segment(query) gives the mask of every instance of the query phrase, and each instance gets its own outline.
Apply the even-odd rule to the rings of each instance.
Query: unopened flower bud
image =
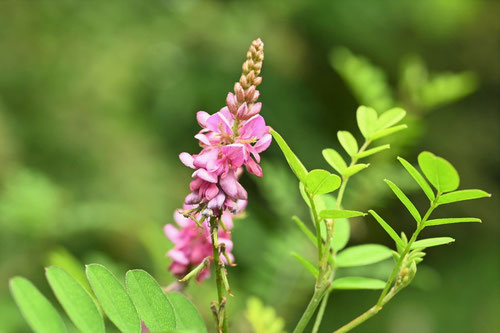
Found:
[[[246,95],[245,97],[247,101],[251,101],[253,99],[253,95],[254,95],[256,89],[254,85],[251,85],[247,90],[245,95]]]
[[[227,96],[226,99],[226,104],[229,110],[232,114],[235,114],[237,111],[238,107],[235,95],[234,94],[230,92]]]
[[[255,91],[255,92],[251,101],[251,102],[255,102],[257,99],[258,101],[258,99],[260,95],[260,91],[256,90]]]
[[[238,102],[243,102],[245,99],[245,92],[243,88],[239,82],[236,82],[234,88],[236,96]]]
[[[246,102],[242,104],[238,109],[236,116],[239,119],[247,119],[248,107]]]
[[[262,81],[262,77],[258,76],[260,77],[256,77],[253,81],[253,84],[256,86],[260,85]]]

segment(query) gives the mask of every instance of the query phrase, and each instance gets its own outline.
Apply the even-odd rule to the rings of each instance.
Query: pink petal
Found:
[[[230,111],[228,107],[224,107],[218,112],[222,113],[222,114],[226,119],[231,128],[233,128],[232,127],[234,123],[234,117]]]
[[[168,256],[178,263],[186,265],[189,264],[189,260],[183,252],[179,250],[173,249],[168,252]]]
[[[220,181],[219,183],[222,189],[228,196],[233,197],[233,198],[237,196],[238,192],[237,181],[235,175],[233,171],[229,171],[225,176],[221,176]]]
[[[192,175],[192,177],[195,177],[200,178],[211,183],[217,183],[217,175],[213,173],[211,173],[204,169],[197,169]]]
[[[164,231],[165,235],[169,238],[169,240],[175,244],[177,242],[180,231],[175,227],[171,224],[168,224],[164,226]]]
[[[232,229],[233,225],[233,221],[232,217],[233,215],[229,212],[227,211],[223,213],[221,217],[222,222],[223,222],[227,229]]]
[[[272,141],[272,135],[270,134],[265,134],[253,147],[257,153],[259,153],[266,150],[270,145]]]
[[[203,111],[198,111],[196,117],[198,122],[201,127],[206,127],[207,125],[207,120],[210,116],[207,112]]]
[[[207,200],[211,200],[219,193],[219,189],[217,186],[217,185],[211,183],[205,192],[205,196]]]
[[[194,158],[189,154],[185,152],[184,152],[179,155],[179,158],[184,165],[193,169],[195,168],[193,164]]]
[[[264,118],[263,117],[259,115],[255,115],[247,121],[245,123],[242,127],[240,132],[242,138],[247,139],[256,138],[260,139],[263,135],[265,135],[267,131],[267,127],[266,127]]]
[[[244,145],[240,144],[232,144],[230,145],[222,146],[221,151],[230,161],[233,167],[238,168],[242,166],[245,161],[244,158]]]
[[[246,166],[248,171],[253,174],[259,177],[263,177],[263,173],[261,167],[251,158],[249,158],[246,163],[245,166]]]
[[[186,217],[183,216],[179,211],[175,211],[174,215],[174,219],[175,221],[180,227],[184,227],[188,225],[190,221],[190,219]]]
[[[212,149],[208,147],[201,152],[201,153],[194,157],[193,164],[196,168],[206,168],[209,161],[218,159],[218,149]]]
[[[248,107],[245,101],[238,109],[237,112],[237,118],[242,119],[244,119],[247,115],[248,111]]]
[[[195,138],[201,142],[203,144],[209,146],[211,144],[209,139],[208,138],[205,134],[200,133],[194,136],[194,138]]]
[[[207,121],[207,128],[214,132],[219,133],[225,133],[231,135],[233,133],[230,125],[228,120],[227,119],[221,112],[218,112],[208,118]]]
[[[248,111],[246,116],[249,118],[253,117],[255,115],[260,113],[262,105],[262,103],[258,102],[260,103],[255,103],[249,111]]]

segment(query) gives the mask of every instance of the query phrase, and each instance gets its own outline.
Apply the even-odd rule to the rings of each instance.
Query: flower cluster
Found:
[[[263,58],[263,42],[258,38],[252,44],[247,54],[240,80],[234,84],[234,93],[228,93],[225,107],[211,115],[204,111],[197,112],[197,120],[202,129],[195,137],[202,149],[200,153],[192,155],[184,152],[179,155],[181,162],[194,170],[190,187],[191,192],[185,199],[185,207],[182,212],[183,220],[176,214],[176,221],[181,227],[180,231],[170,224],[165,227],[165,231],[176,247],[168,253],[173,262],[169,269],[177,276],[182,276],[187,273],[190,267],[201,264],[203,260],[211,255],[212,249],[208,219],[213,216],[224,223],[230,220],[232,226],[232,215],[244,210],[247,200],[247,192],[237,180],[243,172],[243,166],[252,174],[262,178],[259,154],[268,148],[272,140],[269,127],[260,113],[262,105],[258,100],[260,93],[256,88],[262,81],[260,74]],[[227,243],[224,250],[230,251],[230,233],[226,231],[218,231],[221,244]],[[198,280],[203,280],[210,272],[204,268],[203,274],[198,275]],[[222,254],[229,257],[227,253]]]

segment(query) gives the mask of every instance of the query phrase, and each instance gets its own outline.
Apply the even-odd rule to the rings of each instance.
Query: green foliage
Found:
[[[316,241],[315,237],[311,231],[309,229],[297,216],[293,216],[292,219],[303,233],[307,236],[307,238],[311,240],[314,245],[316,245]]]
[[[448,161],[429,152],[421,152],[418,157],[418,162],[422,171],[431,184],[436,188],[439,193],[451,192],[457,189],[459,185],[459,176],[457,170]]]
[[[299,180],[304,183],[306,182],[306,177],[308,173],[307,169],[304,166],[298,158],[293,152],[288,145],[281,136],[280,134],[273,130],[270,131],[270,132],[278,144],[284,155],[290,167]]]
[[[264,333],[285,333],[284,329],[285,323],[283,319],[277,316],[276,312],[272,307],[264,306],[261,300],[255,297],[250,297],[247,302],[246,318],[250,323],[253,329],[253,332]]]
[[[378,139],[407,128],[406,124],[392,127],[391,126],[396,124],[405,117],[406,113],[403,109],[399,108],[390,109],[379,116],[376,111],[372,108],[364,106],[360,106],[357,110],[356,116],[357,116],[358,127],[365,138],[372,141]]]
[[[348,177],[350,177],[365,169],[369,166],[369,164],[365,164],[359,163],[361,164],[355,164],[348,167],[344,170],[343,176]]]
[[[57,311],[42,293],[28,280],[22,277],[14,277],[9,282],[11,293],[15,300],[24,317],[33,331],[37,333],[62,333],[66,332],[65,326]]]
[[[363,216],[367,215],[362,212],[357,211],[345,210],[322,210],[324,211],[320,211],[320,217],[327,219],[347,218]]]
[[[444,218],[440,219],[434,219],[428,220],[425,222],[425,226],[433,226],[447,224],[459,223],[470,222],[477,222],[481,223],[482,222],[480,219],[476,218]]]
[[[385,181],[398,198],[404,205],[415,219],[417,223],[420,223],[421,219],[422,219],[419,212],[418,211],[414,205],[404,193],[392,182],[386,179]]]
[[[313,276],[317,278],[318,276],[318,269],[310,262],[306,259],[302,257],[302,256],[295,252],[291,252],[292,257],[293,257],[303,265],[303,267],[307,269]]]
[[[441,195],[436,203],[441,205],[451,203],[468,200],[483,198],[487,197],[491,197],[491,194],[481,190],[474,189],[470,190],[461,190],[448,193]]]
[[[348,290],[359,290],[368,289],[372,290],[383,289],[385,286],[385,281],[377,279],[362,277],[343,277],[333,281],[331,289]]]
[[[353,135],[350,132],[346,131],[338,131],[337,134],[338,139],[340,143],[347,153],[351,156],[355,156],[358,152],[359,147],[357,142]]]
[[[431,238],[419,240],[414,242],[411,246],[411,249],[418,249],[443,245],[449,244],[455,241],[456,240],[450,237],[434,237],[436,238]]]
[[[356,154],[356,157],[359,159],[367,157],[382,151],[388,149],[390,149],[390,145],[389,144],[385,144],[374,148],[369,149],[363,152]]]
[[[398,235],[391,226],[380,217],[375,211],[371,210],[369,210],[369,212],[383,228],[387,233],[396,243],[396,245],[400,245],[398,246],[403,247],[406,245],[404,243]]]
[[[347,164],[346,163],[339,153],[335,150],[331,148],[327,148],[329,149],[324,149],[322,152],[324,158],[328,163],[333,168],[342,175],[346,169],[347,168]]]
[[[350,225],[348,220],[344,218],[336,219],[333,226],[333,230],[334,236],[332,242],[332,249],[335,251],[339,251],[343,249],[347,244],[349,240],[350,236]]]
[[[325,170],[316,169],[309,172],[305,179],[305,185],[307,190],[311,195],[315,195],[329,193],[334,191],[339,188],[341,181],[340,177]]]
[[[404,159],[400,157],[398,157],[398,159],[404,167],[418,184],[422,189],[430,201],[434,201],[435,197],[434,193],[431,188],[423,177],[417,169]]]
[[[167,297],[172,305],[175,313],[176,325],[176,331],[188,332],[197,333],[206,333],[207,329],[203,320],[199,312],[196,308],[188,298],[182,294],[177,292],[172,292],[167,294]]]
[[[385,246],[377,244],[362,244],[364,245],[353,246],[343,250],[338,253],[336,260],[336,265],[339,267],[347,267],[362,266],[376,263],[391,257],[393,252]]]

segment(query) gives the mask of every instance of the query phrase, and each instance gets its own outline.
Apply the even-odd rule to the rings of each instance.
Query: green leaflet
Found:
[[[410,164],[409,162],[404,159],[400,157],[396,157],[408,172],[414,179],[422,189],[430,201],[434,201],[435,197],[435,195],[433,191],[427,182],[417,169]]]
[[[291,255],[301,263],[313,276],[317,278],[318,276],[318,269],[311,263],[306,259],[302,257],[302,256],[295,252],[291,252]]]
[[[86,271],[89,282],[103,310],[110,320],[119,328],[121,332],[141,332],[141,325],[137,312],[132,301],[119,281],[108,269],[101,265],[95,264],[87,265]]]
[[[389,144],[385,144],[374,148],[369,149],[356,155],[357,158],[359,159],[367,157],[377,153],[384,150],[389,149],[390,149],[390,145]]]
[[[450,237],[435,237],[437,238],[432,238],[424,239],[416,241],[411,245],[411,249],[414,249],[432,247],[442,245],[449,244],[455,241],[456,240]]]
[[[392,257],[392,251],[388,248],[382,245],[376,244],[365,244],[347,248],[338,253],[336,261],[336,265],[339,267],[345,267],[362,266],[372,264],[386,259]]]
[[[384,289],[386,282],[378,279],[369,278],[361,277],[343,277],[333,281],[331,289],[346,290],[360,290],[367,289],[371,290]]]
[[[356,164],[351,166],[344,170],[343,176],[348,177],[349,177],[363,170],[369,166],[369,164],[365,164],[359,163],[361,164]]]
[[[79,330],[85,333],[94,333],[105,332],[103,319],[94,301],[86,290],[68,273],[62,269],[56,266],[52,266],[46,269],[46,277],[54,293],[71,320]]]
[[[356,113],[357,120],[358,126],[362,134],[366,139],[370,139],[371,135],[377,130],[377,122],[378,116],[376,111],[372,108],[364,106],[359,106]]]
[[[420,214],[416,208],[413,204],[403,192],[392,182],[386,179],[387,180],[384,180],[395,194],[408,210],[414,218],[418,223],[422,220]]]
[[[347,153],[351,156],[355,156],[358,152],[358,144],[356,140],[352,134],[350,132],[346,131],[338,131],[337,134],[338,139],[340,143]]]
[[[335,169],[338,173],[342,175],[347,167],[346,163],[340,154],[335,150],[331,148],[330,148],[322,150],[322,154],[324,158],[330,166]]]
[[[421,170],[432,185],[441,193],[450,192],[456,190],[459,185],[459,177],[458,173],[451,163],[442,158],[435,155],[429,152],[424,151],[418,155],[418,162]]]
[[[280,134],[275,131],[271,129],[270,132],[278,144],[284,155],[290,167],[294,173],[301,182],[305,182],[306,177],[307,173],[307,170],[298,158],[293,152],[285,141],[280,135]]]
[[[182,332],[204,333],[208,332],[206,326],[198,310],[192,303],[192,302],[183,295],[177,292],[171,292],[165,295],[168,298],[174,309],[176,321],[176,329],[183,331]]]
[[[336,251],[339,251],[344,248],[347,244],[349,240],[350,236],[350,225],[348,220],[346,219],[336,219],[334,223],[334,235],[331,245],[332,243],[332,249]]]
[[[467,217],[468,218],[444,218],[428,220],[425,222],[425,226],[433,226],[447,224],[461,223],[470,222],[476,222],[480,223],[482,222],[480,219]]]
[[[66,332],[65,326],[57,311],[42,293],[28,280],[22,277],[15,277],[9,280],[10,291],[23,316],[33,331],[37,333],[62,333]]]
[[[293,216],[292,219],[303,233],[310,239],[315,246],[316,246],[316,238],[312,232],[307,227],[297,216]]]
[[[142,270],[131,270],[126,273],[126,282],[128,292],[139,314],[140,318],[144,322],[151,332],[158,332],[172,330],[176,328],[176,321],[174,311],[172,305],[169,301],[156,281],[146,272]]]
[[[406,115],[406,111],[404,109],[397,107],[396,107],[386,111],[380,115],[377,121],[377,128],[378,130],[382,130],[390,127],[396,124],[402,120]]]
[[[407,125],[405,124],[401,125],[400,125],[377,131],[378,132],[373,133],[371,137],[371,140],[376,140],[394,133],[398,132],[407,128]]]
[[[320,217],[326,219],[347,218],[362,216],[366,215],[365,213],[357,211],[347,210],[324,210],[319,213]]]
[[[325,170],[315,169],[308,173],[305,180],[305,185],[307,190],[310,194],[315,195],[329,193],[334,191],[340,187],[341,180],[339,176],[332,174]]]
[[[245,315],[252,327],[252,332],[267,333],[286,333],[284,329],[285,325],[285,321],[277,315],[275,310],[271,307],[265,306],[264,305],[261,300],[255,297],[250,297],[247,302],[247,309]]]
[[[403,248],[405,245],[404,243],[391,226],[380,217],[375,211],[371,210],[367,211],[370,213],[383,228],[387,233],[396,243],[398,245]]]
[[[475,189],[471,189],[467,190],[461,190],[444,194],[440,196],[437,202],[439,205],[445,204],[462,201],[482,198],[487,197],[491,197],[491,194],[481,190]]]

